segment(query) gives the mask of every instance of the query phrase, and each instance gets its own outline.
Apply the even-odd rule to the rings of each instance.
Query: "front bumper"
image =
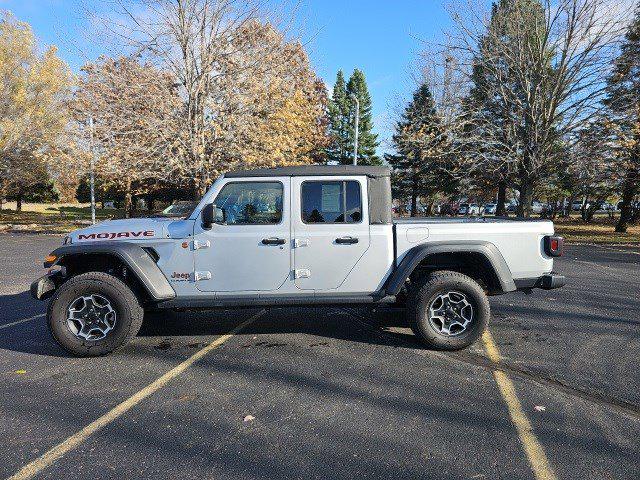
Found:
[[[63,279],[62,273],[59,270],[54,272],[51,272],[39,278],[30,285],[30,292],[32,297],[38,300],[44,300],[52,295],[58,286],[62,283]]]
[[[546,290],[550,290],[560,288],[566,284],[566,277],[552,272],[536,278],[514,279],[514,282],[518,290],[530,290],[534,288],[538,288]]]

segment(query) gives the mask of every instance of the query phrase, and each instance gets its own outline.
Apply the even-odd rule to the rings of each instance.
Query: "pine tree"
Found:
[[[392,138],[396,153],[384,156],[394,169],[394,191],[398,197],[410,199],[411,205],[411,217],[416,215],[418,197],[427,197],[431,201],[436,193],[442,193],[451,192],[455,186],[454,180],[448,173],[446,168],[448,147],[448,139],[429,87],[425,82],[415,92],[412,100],[407,106],[400,120],[396,125],[395,132]]]
[[[507,186],[512,186],[520,192],[521,200],[518,211],[518,216],[529,216],[535,188],[544,180],[549,181],[555,164],[548,152],[553,150],[558,139],[553,125],[543,124],[538,113],[541,107],[530,104],[531,91],[538,87],[539,93],[534,98],[547,108],[552,95],[546,88],[546,79],[552,79],[555,74],[552,65],[553,52],[549,51],[545,54],[539,48],[548,49],[540,39],[541,32],[546,32],[545,11],[539,0],[500,0],[493,3],[490,21],[485,35],[481,38],[474,58],[471,78],[473,85],[464,106],[468,114],[467,154],[478,188],[498,189],[498,215],[502,215]],[[544,144],[539,141],[544,136]]]
[[[349,141],[348,128],[350,108],[350,103],[347,97],[346,85],[342,70],[337,72],[336,82],[333,89],[333,93],[328,105],[329,131],[330,139],[330,143],[327,149],[327,154],[328,160],[343,164],[350,163],[349,152]]]
[[[500,96],[492,95],[493,88],[499,74],[508,79],[508,66],[506,62],[492,62],[490,70],[486,68],[486,63],[483,58],[474,58],[471,76],[472,87],[463,107],[469,112],[468,137],[474,140],[468,144],[467,152],[472,165],[483,165],[480,169],[474,172],[474,184],[492,190],[497,186],[497,204],[496,215],[506,215],[505,204],[507,187],[514,182],[513,174],[509,168],[510,153],[508,148],[502,148],[501,145],[514,145],[517,141],[513,136],[514,131],[510,126],[514,121],[514,107],[505,103]],[[501,0],[492,3],[491,17],[486,37],[481,38],[479,48],[480,56],[493,54],[491,39],[505,35],[503,18],[517,3],[513,0]],[[493,138],[493,142],[487,142],[488,138]],[[519,85],[513,85],[514,92]]]
[[[634,214],[633,201],[640,191],[640,119],[638,93],[640,89],[640,7],[637,8],[633,22],[629,27],[619,55],[614,64],[614,70],[608,81],[608,96],[605,102],[609,110],[612,127],[618,147],[617,156],[621,179],[622,189],[622,202],[620,218],[616,226],[616,232],[626,232],[629,223],[633,221],[638,213]]]
[[[358,164],[369,165],[381,165],[381,160],[376,154],[376,150],[379,145],[376,134],[372,132],[373,125],[372,114],[372,104],[364,73],[360,69],[355,69],[350,78],[347,84],[346,90],[348,103],[350,108],[350,113],[347,131],[348,135],[349,143],[353,149],[354,141],[354,134],[355,130],[354,126],[355,102],[352,97],[355,96],[359,102],[359,123],[358,146]],[[344,163],[352,163],[353,159],[353,153],[349,151],[349,161]]]

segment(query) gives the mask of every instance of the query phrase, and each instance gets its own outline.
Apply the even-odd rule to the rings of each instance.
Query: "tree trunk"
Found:
[[[497,205],[496,210],[496,216],[505,216],[506,212],[505,204],[506,200],[506,195],[507,185],[505,180],[501,180],[498,185]]]
[[[638,191],[638,183],[640,172],[636,169],[629,169],[626,176],[623,189],[621,212],[619,220],[615,228],[615,232],[624,233],[627,231],[628,225],[632,220],[633,214],[632,202]]]
[[[199,175],[193,179],[191,187],[192,189],[192,196],[194,201],[198,201],[203,197],[206,192],[206,186],[203,178]]]
[[[583,199],[583,201],[581,209],[581,217],[584,223],[589,221],[587,219],[588,217],[587,205],[589,204],[589,195],[587,194]]]
[[[557,205],[554,205],[546,214],[549,219],[554,220],[556,219],[557,215]]]
[[[417,176],[415,172],[414,173],[412,186],[411,199],[411,211],[410,215],[411,217],[415,217],[416,216],[417,204]]]
[[[19,191],[16,196],[16,211],[21,212],[22,210],[22,203],[23,195],[21,191]]]
[[[569,198],[568,201],[567,205],[564,207],[564,211],[563,216],[566,217],[570,217],[571,212],[573,207],[573,204],[575,200],[575,195],[572,193]]]
[[[124,218],[131,218],[132,202],[131,181],[127,179],[125,183],[124,190]]]
[[[529,218],[531,214],[531,206],[533,198],[533,189],[529,181],[526,180],[521,183],[519,190],[520,196],[519,203],[517,209],[517,216],[521,218]]]
[[[432,200],[427,206],[425,213],[425,215],[430,216],[431,216],[433,212],[434,203]]]
[[[585,222],[590,224],[593,220],[594,215],[596,211],[595,203],[594,205],[590,205],[588,209],[586,209],[585,216]]]

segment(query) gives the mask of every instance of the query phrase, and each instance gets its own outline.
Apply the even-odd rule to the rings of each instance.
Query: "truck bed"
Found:
[[[514,280],[535,278],[551,272],[553,267],[553,259],[544,253],[544,237],[555,233],[552,221],[496,217],[414,217],[412,218],[397,218],[393,220],[396,246],[396,258],[399,263],[409,250],[421,244],[427,243],[473,241],[488,242],[494,245],[502,255],[510,270]]]

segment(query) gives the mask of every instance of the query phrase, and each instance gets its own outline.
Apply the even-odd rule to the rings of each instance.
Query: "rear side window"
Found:
[[[302,207],[302,220],[306,223],[358,223],[362,221],[362,206],[360,184],[356,181],[309,181],[303,183],[301,187]]]
[[[217,207],[224,209],[227,225],[247,225],[278,224],[282,221],[283,189],[282,182],[237,182],[226,184],[216,198],[215,203]]]

